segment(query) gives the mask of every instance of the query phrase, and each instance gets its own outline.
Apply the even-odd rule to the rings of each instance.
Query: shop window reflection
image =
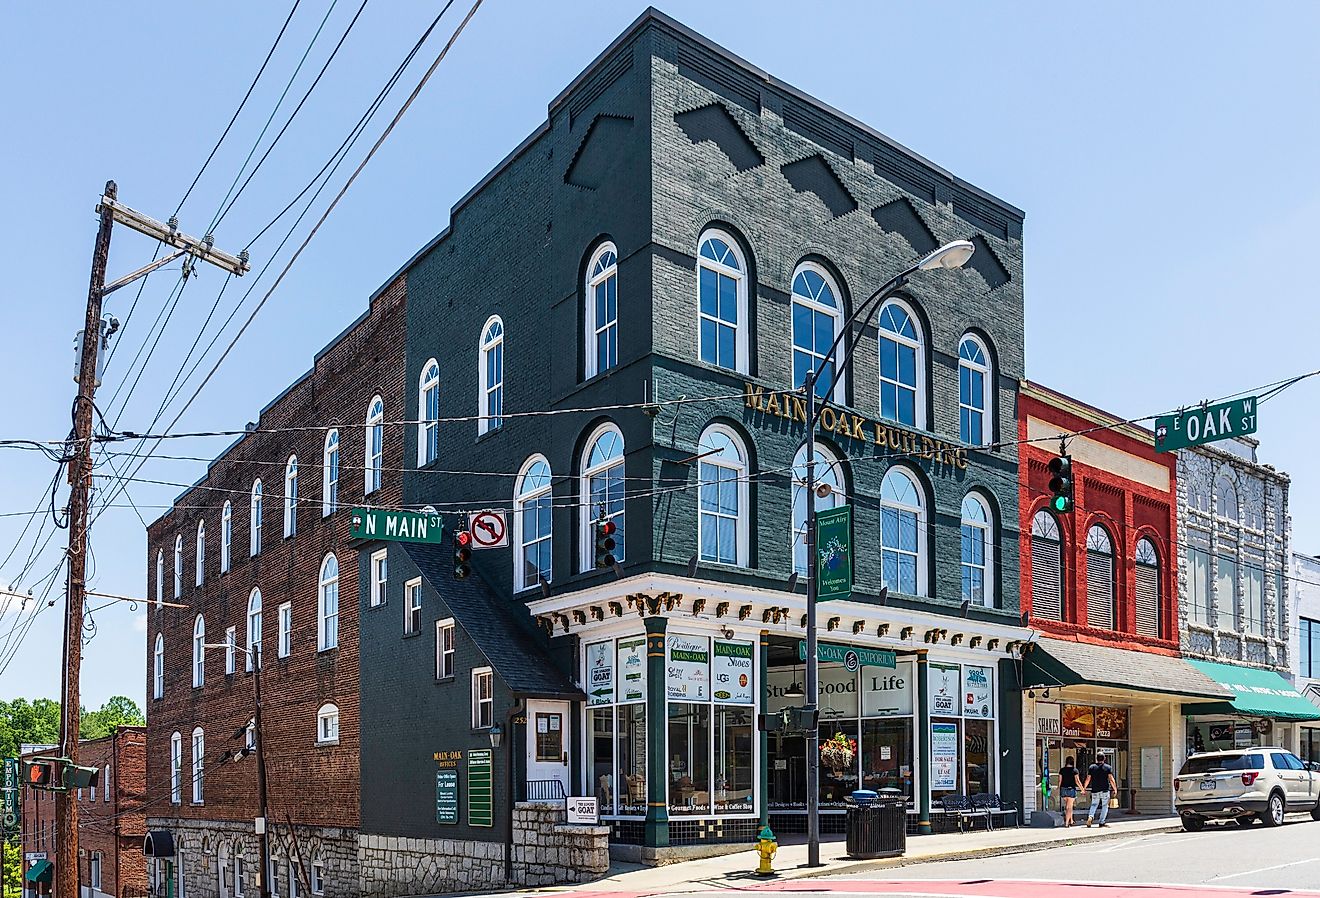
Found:
[[[590,736],[589,746],[592,777],[591,785],[598,800],[599,813],[604,814],[611,814],[615,812],[614,803],[614,767],[613,708],[597,708],[589,710],[590,720],[589,726]]]
[[[910,718],[895,719],[868,719],[863,721],[860,748],[862,776],[862,788],[890,794],[897,792],[910,802],[913,797],[912,722]]]
[[[711,810],[710,743],[710,705],[671,702],[668,709],[669,801],[669,813],[675,815],[709,814]]]
[[[644,704],[629,704],[618,706],[618,767],[620,783],[619,797],[621,814],[642,815],[646,812],[646,709]]]
[[[715,813],[743,813],[754,811],[753,788],[753,770],[754,760],[753,721],[750,709],[716,705],[715,760]]]

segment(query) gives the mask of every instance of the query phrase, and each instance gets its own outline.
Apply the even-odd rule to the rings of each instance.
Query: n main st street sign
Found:
[[[442,520],[439,515],[415,512],[364,508],[353,508],[351,515],[351,538],[366,540],[387,540],[420,543],[440,544],[442,535]]]
[[[1176,414],[1159,416],[1155,420],[1155,448],[1157,452],[1167,452],[1254,433],[1257,429],[1257,397],[1249,396],[1222,403],[1189,409]]]

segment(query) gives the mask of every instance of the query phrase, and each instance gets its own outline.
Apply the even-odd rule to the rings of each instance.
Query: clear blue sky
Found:
[[[1026,211],[1027,376],[1125,416],[1153,413],[1319,368],[1313,234],[1320,219],[1318,4],[1297,2],[1244,7],[1237,3],[1017,4],[668,2],[661,8],[761,67],[874,127]],[[71,337],[82,321],[97,197],[107,177],[118,181],[121,200],[160,219],[170,215],[249,82],[288,10],[288,3],[148,5],[80,3],[13,5],[6,13],[6,139],[0,143],[6,213],[0,220],[6,326],[2,437],[60,438],[67,432],[73,387]],[[547,103],[643,9],[642,3],[488,0],[426,90],[181,423],[181,429],[238,428],[310,364],[313,354],[361,312],[370,293],[447,223],[450,206],[545,118]],[[297,121],[215,234],[221,248],[240,248],[305,182],[339,142],[439,5],[373,0]],[[221,274],[205,269],[188,287],[123,415],[111,399],[178,276],[171,271],[150,279],[97,399],[122,429],[145,429],[221,286]],[[1261,459],[1293,474],[1294,547],[1320,553],[1320,478],[1312,474],[1320,378],[1293,388],[1262,409]],[[179,218],[185,232],[203,233],[330,1],[304,0],[265,79]],[[142,700],[145,690],[145,615],[122,604],[97,612],[83,670],[84,704],[94,707],[116,692]],[[93,588],[132,596],[146,591],[145,535],[132,507],[108,510],[95,531]],[[58,695],[62,603],[40,614],[0,677],[0,697]],[[33,509],[54,467],[36,454],[0,449],[0,512]],[[291,109],[360,3],[339,0],[283,108]],[[118,228],[109,265],[112,278],[148,261],[149,241]],[[177,488],[135,483],[130,493],[149,522],[179,493]],[[187,484],[201,475],[202,463],[161,459],[138,476]],[[20,580],[26,588],[56,564],[62,532]],[[214,456],[226,440],[171,442],[172,454]],[[25,518],[0,518],[0,559],[14,544]],[[30,550],[36,523],[0,578],[15,581]],[[135,291],[114,294],[107,309],[124,318]],[[257,267],[268,260],[278,237],[252,247]],[[248,284],[238,280],[221,301],[224,315]],[[16,618],[12,607],[0,619],[0,650]],[[458,0],[446,21],[455,25],[468,0]]]

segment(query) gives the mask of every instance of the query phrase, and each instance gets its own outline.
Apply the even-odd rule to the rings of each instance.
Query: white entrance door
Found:
[[[528,783],[527,799],[552,799],[568,795],[570,790],[571,741],[569,736],[570,706],[568,702],[529,700],[527,706],[526,778]]]

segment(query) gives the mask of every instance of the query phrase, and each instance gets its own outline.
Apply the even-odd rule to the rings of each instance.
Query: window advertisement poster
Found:
[[[646,636],[638,636],[618,640],[617,663],[618,678],[617,682],[618,702],[623,703],[645,701],[646,685]]]
[[[931,727],[931,780],[930,789],[935,790],[952,790],[957,788],[958,752],[958,724],[952,723],[932,722]]]
[[[666,692],[669,700],[690,701],[705,701],[710,699],[709,679],[710,657],[710,641],[708,637],[671,634],[666,638]]]
[[[1068,705],[1062,705],[1062,736],[1076,738],[1094,738],[1095,733],[1094,720],[1094,708],[1090,706]]]
[[[931,664],[929,671],[929,696],[931,716],[959,717],[962,704],[961,669],[960,665],[949,665]]]
[[[913,714],[913,685],[912,662],[905,661],[897,663],[893,670],[882,667],[862,666],[861,671],[862,695],[862,712],[865,717],[904,716]]]
[[[857,675],[838,664],[820,664],[818,671],[818,684],[822,719],[837,717],[856,717],[859,711]],[[772,668],[767,671],[767,711],[772,714],[788,707],[802,707],[805,703],[805,697],[789,698],[785,694],[794,683],[801,689],[805,681],[805,673],[802,667],[787,668]]]
[[[1123,740],[1128,739],[1128,713],[1126,708],[1106,707],[1096,707],[1094,714],[1094,726],[1096,738],[1102,739]]]
[[[749,642],[727,642],[716,640],[714,644],[712,679],[713,697],[715,701],[736,704],[753,704],[755,695],[754,689],[753,644]]]
[[[964,669],[964,692],[963,717],[992,719],[994,715],[993,669],[987,666],[969,666]]]
[[[586,691],[589,705],[610,704],[614,699],[614,641],[608,641],[586,645]]]

